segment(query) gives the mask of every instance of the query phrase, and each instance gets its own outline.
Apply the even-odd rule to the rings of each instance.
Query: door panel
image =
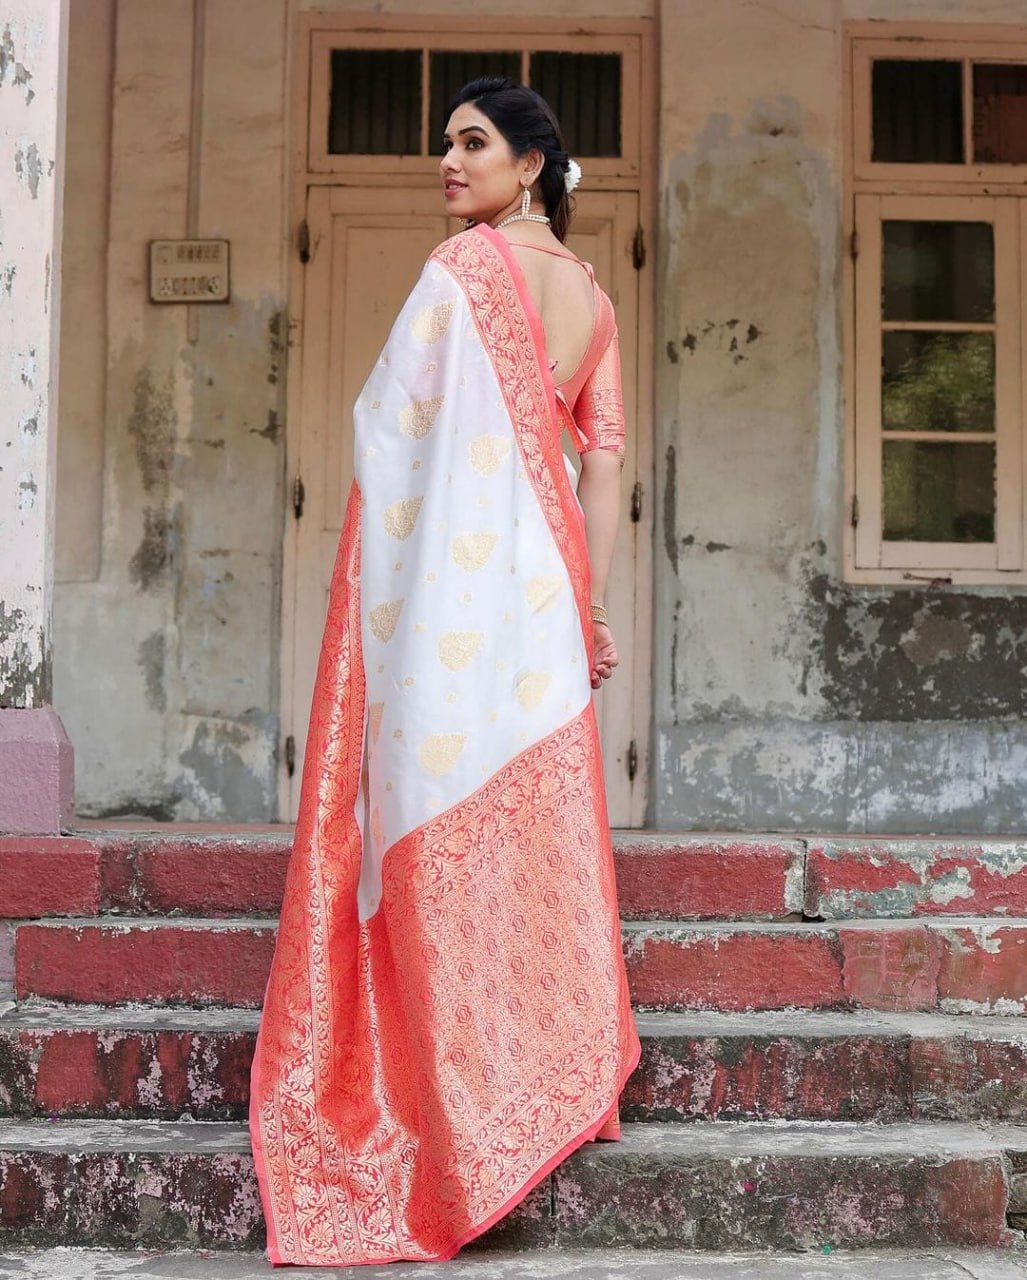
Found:
[[[285,817],[296,817],[307,722],[331,577],[352,475],[352,407],[397,315],[432,248],[459,227],[440,210],[439,192],[434,188],[315,188],[310,189],[308,208],[311,256],[306,268],[299,403],[298,470],[306,493],[303,514],[295,527],[293,599],[286,601],[286,626],[292,628],[292,665],[283,708],[284,733],[293,735],[296,748],[295,771],[283,786]],[[595,265],[597,277],[616,305],[620,335],[628,432],[622,496],[624,512],[607,599],[619,646],[622,666],[595,699],[604,751],[611,822],[629,826],[633,790],[644,782],[627,776],[627,750],[632,737],[644,738],[645,726],[633,726],[633,709],[639,705],[637,680],[648,680],[648,667],[633,653],[633,621],[639,608],[648,608],[648,584],[636,581],[637,528],[626,516],[637,469],[638,275],[631,263],[631,240],[638,218],[638,195],[624,192],[579,193],[569,248]],[[574,449],[565,440],[565,448],[574,461]]]

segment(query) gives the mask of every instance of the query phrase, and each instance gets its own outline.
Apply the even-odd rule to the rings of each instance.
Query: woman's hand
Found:
[[[604,680],[609,679],[619,662],[619,657],[615,641],[608,625],[604,623],[594,622],[594,649],[592,669],[590,675],[592,689],[600,688]]]

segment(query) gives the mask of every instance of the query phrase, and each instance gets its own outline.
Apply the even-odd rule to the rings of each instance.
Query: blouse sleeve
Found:
[[[600,448],[623,456],[625,451],[625,432],[620,360],[617,329],[614,329],[610,342],[586,381],[574,405],[573,416],[577,432],[576,444],[579,455]]]

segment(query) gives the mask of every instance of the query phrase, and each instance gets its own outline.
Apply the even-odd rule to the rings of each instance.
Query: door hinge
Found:
[[[636,742],[633,738],[629,744],[627,755],[627,771],[629,780],[633,781],[637,773],[638,763],[638,751]]]
[[[293,508],[295,517],[297,520],[301,518],[303,514],[305,498],[305,488],[301,476],[297,475],[295,478],[293,488]]]
[[[850,516],[851,527],[856,528],[859,522],[859,503],[858,496],[854,494],[852,498]]]
[[[630,505],[630,520],[633,522],[639,522],[641,517],[642,503],[642,482],[636,481],[632,490]]]
[[[635,269],[640,270],[645,266],[646,260],[646,250],[644,236],[644,229],[639,223],[634,234],[632,249],[633,263]]]
[[[850,255],[852,260],[854,261],[858,258],[859,248],[859,239],[857,230],[853,230],[850,237]]]
[[[286,738],[284,751],[287,774],[290,778],[294,776],[296,767],[296,744],[295,737],[291,734]]]
[[[304,219],[299,226],[297,236],[297,246],[299,258],[302,264],[307,264],[310,259],[310,234],[308,221]]]

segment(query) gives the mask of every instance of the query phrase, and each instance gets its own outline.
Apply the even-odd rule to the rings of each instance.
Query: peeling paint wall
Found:
[[[200,95],[193,101],[193,0],[117,0],[106,9],[113,64],[113,90],[109,103],[110,173],[104,294],[90,298],[83,283],[77,299],[85,315],[90,301],[106,322],[99,572],[95,580],[63,581],[56,592],[55,699],[76,748],[79,814],[262,821],[275,817],[284,439],[267,425],[284,421],[284,325],[286,258],[283,187],[287,47],[283,0],[209,0],[205,6]],[[232,301],[190,310],[148,302],[148,240],[188,236],[191,194],[198,214],[194,234],[231,240]],[[73,0],[71,61],[102,44],[92,0]],[[74,332],[65,334],[65,368],[86,384],[96,362],[86,333],[80,346]],[[104,109],[75,66],[71,111]],[[80,433],[89,427],[70,414],[61,426]],[[190,147],[199,144],[198,164],[190,174]]]
[[[50,702],[52,681],[53,469],[57,381],[55,359],[60,299],[53,283],[60,268],[61,187],[63,152],[64,61],[67,9],[61,1],[9,0],[0,11],[0,398],[4,416],[0,432],[0,708],[38,708]]]
[[[72,316],[63,333],[62,370],[68,388],[61,454],[63,511],[58,529],[60,573],[55,605],[55,701],[76,749],[78,813],[84,816],[142,815],[159,819],[261,821],[277,817],[282,554],[284,503],[288,245],[286,140],[291,126],[291,67],[296,13],[303,8],[422,14],[421,0],[204,0],[71,0],[70,107],[77,147],[77,179],[68,189]],[[185,308],[148,303],[147,241],[188,235],[191,150],[199,143],[196,234],[231,241],[232,301],[196,309],[193,331]],[[431,10],[475,17],[484,12],[519,17],[552,12],[548,0],[440,0]],[[653,0],[570,0],[565,14],[610,16],[652,13]],[[199,7],[204,29],[200,102],[193,101],[193,19]],[[110,73],[108,93],[95,81]]]
[[[841,366],[842,22],[863,19],[1023,22],[1023,3],[977,0],[970,15],[965,4],[919,0],[792,0],[785,6],[742,0],[699,6],[665,0],[662,9],[660,250],[657,331],[657,461],[656,620],[653,818],[659,827],[916,831],[1018,831],[1025,828],[1027,595],[1015,589],[888,589],[850,586],[841,582],[842,468]]]

